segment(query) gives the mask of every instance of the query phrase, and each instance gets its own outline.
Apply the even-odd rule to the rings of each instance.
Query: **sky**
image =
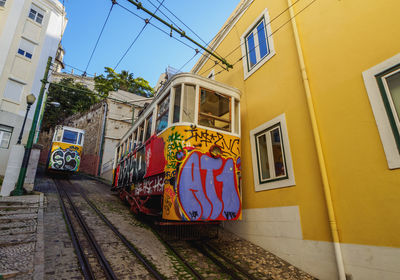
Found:
[[[87,69],[88,76],[95,74],[104,74],[104,67],[114,68],[128,48],[145,25],[144,21],[121,7],[127,8],[142,18],[151,18],[143,11],[138,9],[126,0],[118,0],[118,5],[114,5],[97,47],[88,67],[89,60],[102,28],[112,5],[111,0],[60,0],[65,6],[68,22],[62,41],[65,51],[64,62],[67,66],[64,72],[71,72],[71,66],[81,70]],[[185,45],[169,36],[171,29],[153,18],[150,22],[165,31],[167,35],[148,23],[142,33],[116,69],[116,71],[127,70],[136,77],[143,77],[154,87],[160,75],[169,66],[179,69],[183,72],[189,72],[200,56],[200,53],[189,63],[183,67],[195,53],[195,45],[175,32],[172,34],[193,48]],[[207,43],[214,37],[238,4],[240,0],[142,0],[143,7],[154,12],[161,2],[162,5],[156,14],[167,22],[173,21],[174,25],[184,30],[187,35],[201,44],[205,45],[196,35]],[[176,18],[177,17],[187,26],[197,34],[194,34]],[[75,69],[74,74],[83,74]],[[170,10],[176,17],[171,16]]]

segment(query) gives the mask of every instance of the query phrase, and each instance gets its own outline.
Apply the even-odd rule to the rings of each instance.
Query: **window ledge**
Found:
[[[37,26],[41,28],[43,27],[43,21],[42,24],[40,24],[28,17],[27,16],[27,20]]]
[[[30,59],[18,53],[17,52],[16,56],[28,62],[32,63],[32,58]],[[33,58],[33,55],[32,56]]]

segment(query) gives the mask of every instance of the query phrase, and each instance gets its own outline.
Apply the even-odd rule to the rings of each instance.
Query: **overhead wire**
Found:
[[[199,50],[181,40],[176,37],[172,34],[167,32],[151,22],[149,22],[150,25],[157,29],[161,32],[174,39],[181,43],[189,48],[190,48],[196,52],[199,52]],[[145,21],[147,20],[131,10],[124,6],[119,3],[115,3],[119,6],[128,12]],[[203,54],[202,54],[202,55],[206,56]],[[214,62],[216,61],[214,60],[213,60]]]
[[[109,11],[104,23],[101,30],[91,54],[88,62],[84,72],[83,75],[86,75],[87,70],[89,66],[94,54],[99,42],[103,32],[107,23],[114,6],[116,3],[116,1],[114,0],[112,0],[112,4]]]
[[[128,53],[132,47],[138,39],[145,29],[148,24],[152,18],[151,16],[150,19],[146,20],[145,19],[145,24],[127,49],[114,68],[114,70],[116,69]],[[156,12],[155,10],[154,15],[158,11],[162,4],[165,0],[163,0],[157,8],[156,6]]]
[[[291,20],[297,16],[318,0],[313,0],[310,2],[303,8],[292,17],[289,18],[286,22],[281,25],[275,30],[268,35],[267,34],[267,38],[269,38],[273,35],[275,34],[286,25],[291,22]],[[295,4],[301,0],[297,0],[297,1],[287,8],[277,16],[272,19],[268,24],[269,24],[279,16],[289,9]],[[244,58],[245,58],[247,54],[242,56],[232,64],[234,66]],[[246,42],[243,42],[226,56],[226,57],[230,55],[245,43]],[[204,74],[214,67],[214,65],[201,73],[200,75]],[[256,45],[251,49],[248,51],[250,52],[259,46],[259,43]],[[223,71],[224,70],[220,71],[213,76],[215,76],[223,72]]]

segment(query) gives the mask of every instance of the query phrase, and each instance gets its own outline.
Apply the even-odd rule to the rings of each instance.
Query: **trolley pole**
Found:
[[[50,67],[52,61],[52,57],[49,57],[47,63],[43,79],[41,80],[42,84],[38,98],[33,120],[28,139],[25,149],[24,155],[17,183],[15,189],[11,192],[11,196],[18,196],[24,194],[23,184],[24,184],[26,174],[29,161],[37,124],[38,119],[41,109],[42,101],[46,86]]]

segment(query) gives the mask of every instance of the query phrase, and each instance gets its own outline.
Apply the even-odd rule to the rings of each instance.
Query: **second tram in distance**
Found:
[[[55,130],[51,144],[48,158],[48,162],[47,166],[48,170],[59,171],[75,172],[79,171],[79,168],[81,160],[83,143],[84,143],[84,137],[85,131],[81,129],[65,126],[57,125]]]
[[[181,73],[172,77],[148,107],[142,111],[138,119],[130,130],[124,136],[117,147],[115,157],[113,187],[120,192],[120,197],[128,201],[133,211],[153,215],[161,215],[164,220],[185,221],[213,221],[236,220],[241,218],[241,188],[240,125],[240,92],[236,89],[210,79],[187,73]]]

